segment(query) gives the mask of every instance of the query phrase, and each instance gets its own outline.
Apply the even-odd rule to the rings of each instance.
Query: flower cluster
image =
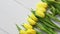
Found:
[[[51,21],[52,18],[54,20],[58,22],[60,22],[60,20],[56,18],[57,13],[59,16],[60,12],[59,12],[60,9],[59,7],[60,6],[60,3],[59,3],[58,2],[54,0],[54,1],[51,0],[50,2],[49,0],[42,0],[43,2],[39,2],[39,3],[37,3],[37,5],[36,5],[36,10],[32,10],[31,12],[33,12],[28,16],[27,21],[28,21],[28,23],[25,23],[21,25],[25,28],[25,30],[21,29],[18,25],[16,25],[19,31],[19,34],[42,34],[42,32],[38,32],[41,31],[41,30],[47,33],[46,34],[58,34],[55,32],[55,29],[59,29],[60,30],[60,27],[59,27]],[[51,13],[47,12],[48,9],[50,9]],[[39,29],[39,31],[37,30],[36,29]],[[50,3],[52,3],[50,4]],[[37,28],[35,29],[35,28]]]
[[[35,12],[37,16],[44,18],[45,17],[45,13],[47,9],[48,6],[47,3],[41,2],[39,3],[38,3],[36,8],[36,12]]]
[[[27,23],[23,24],[23,26],[24,26],[26,30],[20,30],[20,34],[36,34],[36,32],[30,24],[25,24]]]
[[[24,23],[23,26],[26,30],[22,30],[21,28],[20,32],[19,30],[20,34],[36,34],[36,30],[32,29],[35,27],[32,26],[35,26],[38,21],[38,19],[33,13],[30,15],[29,16],[27,19],[27,20],[29,23],[30,24]],[[45,18],[45,14],[44,13],[46,12],[47,4],[42,2],[37,4],[36,12],[35,12],[37,16],[39,16],[43,18],[44,16]]]

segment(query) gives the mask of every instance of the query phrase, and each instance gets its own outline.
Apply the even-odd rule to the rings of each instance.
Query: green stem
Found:
[[[57,17],[54,16],[48,13],[49,14],[46,14],[48,17],[58,22],[60,22],[59,18],[58,20]]]
[[[43,34],[40,32],[36,31],[36,34]]]
[[[49,8],[53,15],[56,15],[56,8],[55,7],[51,5],[50,8]]]
[[[43,26],[49,31],[53,34],[57,34],[53,29],[49,27],[42,23]]]
[[[46,20],[47,22],[57,29],[59,29],[60,31],[60,27],[59,27],[51,21],[49,17],[47,17]]]
[[[48,33],[46,34],[50,34],[52,33],[45,28],[44,27],[42,24],[37,23],[36,26],[40,29],[46,32]]]
[[[42,22],[47,26],[51,28],[55,28],[47,22],[44,22],[46,21],[41,19],[40,21]]]
[[[53,34],[57,34],[58,33],[54,31],[56,30],[49,28],[50,30]]]
[[[57,14],[60,15],[60,10],[56,9]]]

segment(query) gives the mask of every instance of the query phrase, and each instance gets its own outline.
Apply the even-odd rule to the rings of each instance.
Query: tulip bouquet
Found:
[[[58,15],[58,16],[60,15],[60,1],[59,0],[41,0],[42,2],[37,3],[37,5],[36,5],[36,10],[33,9],[31,10],[31,15],[28,16],[27,21],[28,21],[28,23],[25,23],[21,25],[25,28],[25,30],[23,30],[16,24],[17,27],[19,32],[19,34],[43,34],[46,33],[46,34],[58,34],[56,31],[56,30],[60,30],[60,27],[58,26],[53,21],[60,22],[60,20],[57,17],[56,15]],[[37,30],[37,29],[39,29]],[[43,32],[45,32],[43,33]],[[52,20],[53,20],[53,21]],[[38,30],[39,30],[39,31]],[[41,32],[40,32],[41,31]]]

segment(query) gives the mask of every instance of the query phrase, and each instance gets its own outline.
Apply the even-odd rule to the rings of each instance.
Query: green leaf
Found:
[[[56,16],[56,11],[55,7],[51,5],[50,10],[54,16],[55,14]]]
[[[17,24],[16,24],[16,26],[19,32],[21,29]]]
[[[36,24],[37,28],[38,28],[47,33],[47,34],[51,34],[51,32],[46,29],[41,23],[38,23]]]
[[[42,33],[37,31],[36,34],[42,34]]]
[[[56,16],[52,16],[54,15],[48,13],[48,14],[45,15],[50,16],[48,17],[58,22],[60,22],[60,21]]]

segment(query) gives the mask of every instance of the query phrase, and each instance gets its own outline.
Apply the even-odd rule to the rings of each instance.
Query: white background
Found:
[[[19,25],[23,23],[27,22],[26,19],[28,14],[30,14],[30,11],[29,10],[25,8],[21,5],[17,3],[13,0],[0,0],[0,27],[1,28],[7,31],[8,32],[10,33],[8,34],[18,34],[17,28],[16,28],[15,24],[18,24]],[[35,8],[37,2],[40,2],[40,0],[20,0],[18,1],[22,1],[22,2],[26,7],[31,8]],[[5,34],[5,32],[3,32],[0,28],[0,33],[1,34]]]
[[[18,34],[17,28],[16,28],[15,24],[19,24],[19,25],[25,22],[28,22],[26,20],[27,16],[30,12],[30,11],[24,8],[24,7],[17,3],[13,0],[0,0],[0,27],[1,28],[5,30],[11,34]],[[35,7],[35,4],[40,0],[20,0],[18,1],[22,1],[23,5],[24,3],[26,7],[33,8]],[[5,34],[5,32],[3,32],[0,28],[0,33],[1,34]]]

